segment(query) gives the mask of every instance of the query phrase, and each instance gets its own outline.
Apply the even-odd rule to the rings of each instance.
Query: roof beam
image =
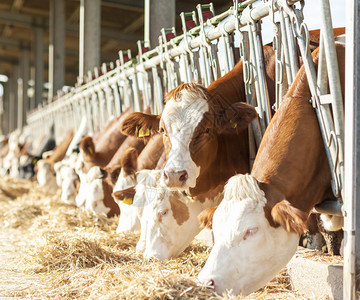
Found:
[[[35,18],[31,16],[22,14],[5,12],[0,10],[0,23],[10,24],[14,24],[14,23],[29,27],[35,26],[36,22]],[[135,43],[139,40],[142,39],[142,35],[131,33],[125,33],[121,31],[103,28],[101,30],[101,37],[104,38],[120,41],[131,43]],[[78,34],[79,30],[78,26],[74,24],[66,24],[66,31],[73,33]],[[48,20],[45,21],[45,27],[48,28]]]

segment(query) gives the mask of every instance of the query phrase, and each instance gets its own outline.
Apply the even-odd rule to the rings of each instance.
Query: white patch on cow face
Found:
[[[59,176],[61,179],[61,189],[62,191],[61,196],[61,200],[66,203],[75,203],[76,193],[76,187],[75,182],[78,178],[78,177],[75,172],[75,171],[72,167],[65,165],[63,165],[59,171],[60,175]]]
[[[75,200],[78,207],[84,207],[85,205],[86,200],[86,196],[88,192],[88,187],[86,177],[87,179],[87,174],[83,171],[84,161],[82,155],[80,154],[77,159],[76,163],[75,164],[75,170],[78,176],[79,176],[80,182],[79,190]]]
[[[231,178],[225,188],[225,197],[215,212],[213,219],[214,246],[206,263],[199,275],[199,280],[205,284],[212,283],[217,293],[221,294],[226,290],[231,290],[235,294],[247,295],[255,291],[272,279],[291,258],[297,249],[299,235],[295,233],[288,233],[282,227],[272,228],[265,216],[264,207],[267,201],[263,192],[259,188],[255,180],[249,175],[238,175]]]
[[[151,197],[150,188],[155,188],[159,184],[159,180],[161,171],[157,170],[142,170],[137,172],[135,176],[125,176],[122,169],[121,172],[113,191],[113,192],[124,190],[136,186],[136,191],[131,205],[125,204],[121,201],[114,199],[117,204],[119,205],[121,213],[119,219],[119,224],[117,228],[117,233],[123,232],[127,232],[138,231],[142,228],[142,220],[143,210],[146,205],[151,201]],[[138,249],[142,248],[139,243]]]
[[[110,208],[106,207],[104,203],[103,176],[99,167],[96,166],[91,168],[87,174],[86,180],[87,182],[87,192],[85,205],[85,209],[93,212],[99,214],[107,214],[110,210]]]
[[[143,216],[146,220],[146,247],[144,253],[145,258],[155,257],[161,261],[176,257],[186,249],[194,238],[201,230],[197,217],[201,211],[208,207],[215,206],[222,197],[219,197],[214,200],[207,199],[202,203],[199,201],[190,201],[183,193],[176,191],[172,191],[166,188],[158,188],[156,196],[152,204],[145,208]],[[185,214],[188,215],[183,219],[180,225],[175,219],[169,197],[173,197],[173,201],[181,202],[186,208]]]
[[[162,177],[162,185],[171,188],[176,188],[181,190],[185,190],[196,185],[196,180],[200,173],[200,167],[195,164],[191,157],[190,150],[190,144],[195,130],[197,126],[201,121],[205,113],[209,111],[209,106],[206,100],[201,98],[195,99],[193,95],[183,90],[181,98],[181,101],[175,101],[173,98],[168,101],[162,114],[162,120],[165,126],[166,131],[171,143],[171,148],[169,153],[167,162],[164,168],[164,172],[169,175],[186,171],[188,176],[186,181],[180,184],[172,183],[173,182],[166,183],[163,175]]]
[[[37,176],[37,180],[40,186],[46,186],[49,190],[53,192],[57,190],[56,178],[51,170],[51,165],[43,160],[39,160],[37,163],[38,169]]]

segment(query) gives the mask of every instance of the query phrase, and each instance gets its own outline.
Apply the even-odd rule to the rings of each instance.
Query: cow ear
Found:
[[[198,220],[201,228],[205,228],[212,229],[212,224],[213,216],[217,208],[217,206],[215,207],[208,208],[202,211],[198,216]]]
[[[85,136],[81,141],[79,145],[79,148],[82,153],[85,160],[86,161],[91,161],[94,159],[95,155],[95,146],[92,137],[88,136]]]
[[[121,167],[122,167],[125,174],[126,175],[128,176],[133,175],[136,173],[137,169],[137,163],[138,153],[136,149],[132,147],[129,147],[124,153],[121,158]]]
[[[282,200],[282,201],[278,203],[273,207],[271,211],[271,215],[275,223],[281,226],[288,232],[293,232],[301,234],[307,229],[307,222],[308,214],[294,207],[286,200]]]
[[[136,192],[135,187],[131,187],[129,188],[124,190],[118,191],[113,192],[112,195],[115,201],[123,201],[127,202],[124,204],[132,204],[133,200],[134,197]]]
[[[115,185],[119,176],[121,169],[121,165],[116,165],[115,168],[114,166],[110,172],[110,178],[111,182]]]
[[[131,136],[135,136],[141,138],[148,138],[159,133],[159,127],[160,115],[153,115],[136,112],[126,117],[121,126],[121,132],[126,135]]]
[[[215,121],[215,127],[218,133],[232,133],[237,132],[234,130],[242,130],[246,128],[258,115],[255,109],[251,105],[241,102],[236,102],[226,109],[217,113]]]

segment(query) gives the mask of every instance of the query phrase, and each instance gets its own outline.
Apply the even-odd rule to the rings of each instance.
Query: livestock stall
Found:
[[[318,213],[326,213],[345,217],[345,248],[343,277],[344,281],[343,289],[344,299],[354,299],[358,288],[356,281],[359,271],[360,240],[357,236],[359,231],[357,221],[360,211],[356,204],[360,198],[359,191],[360,152],[359,148],[360,112],[357,103],[359,80],[359,46],[360,41],[359,10],[357,1],[347,1],[346,46],[346,84],[345,113],[343,108],[329,0],[318,1],[318,9],[321,20],[320,53],[320,66],[317,73],[311,58],[309,32],[302,12],[306,1],[292,0],[269,0],[265,1],[249,0],[240,2],[236,0],[233,6],[220,14],[216,14],[213,5],[196,5],[196,11],[181,13],[182,32],[180,33],[173,28],[163,28],[159,37],[159,44],[151,49],[144,47],[144,41],[137,41],[138,53],[134,58],[130,51],[119,50],[119,58],[113,63],[103,65],[78,78],[77,84],[65,93],[61,92],[47,105],[36,108],[27,115],[27,125],[33,137],[42,136],[54,123],[56,139],[60,140],[69,129],[77,129],[85,115],[88,128],[93,132],[101,130],[109,119],[119,116],[129,106],[135,111],[142,111],[149,105],[153,114],[160,114],[164,106],[164,95],[183,82],[200,81],[206,86],[230,71],[239,60],[243,59],[244,69],[244,83],[247,103],[254,106],[259,116],[250,126],[249,131],[251,156],[249,161],[253,161],[258,147],[272,116],[272,110],[276,111],[280,106],[283,95],[294,80],[300,66],[298,54],[303,62],[312,96],[309,100],[316,111],[332,175],[332,190],[338,201],[322,203],[313,209]],[[265,78],[261,20],[269,15],[274,33],[272,46],[276,54],[276,101],[273,107],[270,106],[268,89]]]

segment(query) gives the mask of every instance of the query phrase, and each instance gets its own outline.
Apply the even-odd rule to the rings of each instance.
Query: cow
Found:
[[[145,146],[143,141],[133,137],[127,137],[108,164],[103,168],[96,166],[92,167],[87,174],[86,181],[87,189],[86,194],[82,196],[85,198],[85,209],[100,214],[105,214],[109,217],[120,214],[119,207],[114,201],[111,195],[113,191],[114,185],[119,175],[121,169],[120,162],[123,154],[129,147],[133,147],[140,153]]]
[[[75,164],[75,171],[79,178],[79,184],[76,190],[78,192],[75,201],[77,206],[82,207],[85,205],[88,185],[87,184],[87,174],[91,167],[96,166],[105,167],[110,161],[117,150],[125,140],[126,136],[121,133],[119,129],[121,124],[126,116],[130,113],[130,107],[117,118],[109,121],[103,130],[97,134],[95,139],[88,135],[83,137],[79,145],[80,152],[77,160]],[[69,194],[68,191],[61,191],[66,194]]]
[[[40,186],[47,186],[51,191],[56,191],[58,187],[56,180],[54,166],[55,163],[64,159],[65,155],[70,144],[74,136],[73,130],[70,129],[60,144],[55,147],[51,154],[46,157],[45,158],[43,153],[43,158],[37,162],[37,180]]]
[[[19,174],[20,178],[25,179],[30,179],[34,177],[35,173],[35,167],[37,162],[42,158],[42,154],[47,151],[54,149],[56,145],[55,141],[54,130],[54,125],[52,125],[49,130],[49,132],[39,139],[38,143],[27,155],[23,157],[19,167]]]
[[[141,221],[143,208],[146,202],[147,197],[146,188],[149,187],[153,188],[157,187],[161,172],[157,169],[151,170],[156,167],[159,159],[164,151],[161,136],[154,136],[148,143],[143,151],[138,156],[138,151],[132,147],[127,149],[124,153],[121,159],[121,171],[113,190],[113,194],[114,199],[119,205],[121,212],[117,229],[117,233],[133,231],[139,231],[141,227],[140,225]],[[123,201],[125,197],[128,201]]]
[[[256,156],[253,168],[250,174],[240,174],[230,178],[225,188],[224,198],[216,210],[212,210],[213,216],[202,216],[203,220],[211,220],[214,238],[214,246],[206,263],[199,275],[199,280],[215,289],[220,294],[227,289],[234,293],[246,295],[256,290],[273,278],[290,259],[296,251],[300,235],[306,227],[306,222],[314,206],[326,199],[334,200],[331,188],[331,173],[315,111],[309,101],[311,96],[303,66],[298,73],[294,82],[285,96],[283,102],[268,126]],[[336,44],[342,91],[344,97],[344,87],[345,49],[343,45]],[[329,223],[327,229],[337,230],[341,224]],[[317,49],[312,55],[317,68],[319,52]]]
[[[171,189],[185,192],[187,196],[196,201],[203,201],[211,199],[217,199],[222,192],[226,181],[235,174],[249,172],[249,157],[248,126],[257,116],[255,109],[251,106],[245,103],[245,92],[243,80],[243,63],[241,60],[231,71],[205,88],[201,85],[196,83],[188,83],[182,84],[167,94],[165,108],[161,115],[148,115],[141,113],[130,114],[124,121],[121,129],[124,134],[136,136],[143,136],[144,131],[148,136],[162,133],[166,156],[166,163],[161,178],[161,185]],[[269,92],[270,106],[275,102],[275,55],[271,46],[267,45],[263,48],[264,52],[266,80]],[[319,31],[310,32],[311,43],[310,48],[314,50],[319,40]],[[338,35],[345,29],[339,29]]]

